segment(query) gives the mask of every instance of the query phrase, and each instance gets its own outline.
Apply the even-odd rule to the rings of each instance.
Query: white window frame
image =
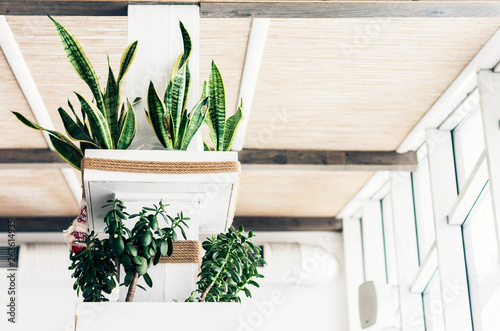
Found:
[[[469,296],[461,225],[448,225],[448,216],[458,198],[457,191],[453,150],[451,132],[435,129],[429,129],[426,133],[429,152],[428,157],[434,214],[436,241],[443,306],[443,312],[446,330],[459,330],[464,331],[473,330]]]

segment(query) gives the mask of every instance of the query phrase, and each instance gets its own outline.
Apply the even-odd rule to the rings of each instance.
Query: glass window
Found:
[[[445,331],[443,311],[443,307],[439,274],[439,270],[437,269],[423,293],[424,314],[425,318],[426,331]]]
[[[496,331],[500,330],[500,320],[497,315],[500,310],[500,269],[496,235],[491,198],[489,189],[489,185],[487,185],[480,196],[463,225],[463,231],[469,287],[473,318],[474,329],[485,331]]]
[[[414,198],[416,223],[419,255],[420,260],[422,262],[435,240],[435,234],[434,219],[432,201],[430,178],[428,161],[426,157],[419,165],[417,170],[412,175]]]
[[[386,262],[387,278],[387,283],[394,286],[398,285],[396,263],[395,248],[394,231],[393,227],[392,204],[392,200],[390,194],[381,200],[382,210],[382,214],[384,241]]]
[[[453,138],[455,158],[457,177],[459,185],[461,189],[467,180],[485,147],[484,141],[481,114],[479,109],[475,111],[453,130]]]

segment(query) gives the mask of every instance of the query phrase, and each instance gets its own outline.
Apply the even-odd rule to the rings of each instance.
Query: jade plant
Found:
[[[170,149],[186,150],[190,142],[202,124],[206,116],[208,109],[208,97],[203,96],[196,104],[190,112],[187,111],[187,103],[191,81],[191,77],[189,69],[189,58],[191,53],[192,45],[190,37],[182,22],[179,22],[182,35],[184,51],[178,58],[173,67],[167,87],[161,99],[152,81],[150,82],[147,97],[147,105],[146,116],[160,142],[165,148]]]
[[[104,207],[111,207],[104,220],[106,238],[100,239],[93,232],[79,240],[85,244],[77,253],[71,252],[70,257],[71,263],[70,270],[74,270],[72,277],[76,279],[73,287],[78,293],[82,292],[85,301],[98,302],[109,300],[103,294],[110,294],[115,287],[119,278],[118,271],[123,264],[125,272],[124,283],[120,284],[128,287],[126,301],[132,301],[137,287],[143,287],[137,284],[139,278],[143,277],[148,286],[152,287],[153,283],[148,273],[150,267],[157,264],[162,256],[170,256],[173,252],[173,244],[177,239],[176,229],[186,239],[185,228],[189,227],[186,223],[189,218],[184,217],[182,212],[177,214],[175,218],[167,214],[166,209],[167,205],[161,201],[152,208],[144,206],[139,214],[130,215],[124,211],[125,207],[122,201],[117,199],[108,201]],[[124,220],[139,218],[131,230],[125,226]],[[160,217],[169,225],[161,229],[159,226]]]
[[[30,121],[24,116],[17,112],[12,112],[21,122],[32,129],[46,131],[55,150],[67,163],[79,170],[81,161],[84,155],[84,150],[88,148],[97,149],[127,149],[135,136],[136,128],[135,114],[131,103],[127,100],[126,104],[121,104],[121,87],[125,76],[135,56],[138,42],[131,43],[124,52],[120,64],[119,73],[116,78],[108,62],[108,78],[106,88],[101,92],[98,78],[93,67],[75,36],[62,25],[49,16],[56,28],[62,45],[69,61],[79,76],[89,86],[94,100],[90,101],[79,93],[75,92],[81,107],[81,118],[77,115],[71,103],[68,99],[68,106],[74,116],[74,120],[61,106],[58,111],[67,133],[68,137],[56,131],[46,129]],[[72,140],[80,142],[80,148],[75,145]]]
[[[213,302],[241,302],[239,294],[242,290],[247,297],[251,297],[251,292],[248,286],[251,285],[257,287],[260,285],[254,279],[265,277],[258,272],[257,265],[259,261],[265,263],[260,253],[260,248],[253,244],[251,240],[254,236],[253,232],[249,231],[247,236],[244,235],[244,229],[241,225],[238,230],[230,227],[227,233],[223,233],[212,237],[201,244],[206,252],[202,260],[200,278],[197,283],[198,287],[186,301]]]
[[[79,294],[81,290],[85,302],[96,302],[109,301],[104,295],[104,293],[109,294],[116,286],[116,277],[117,271],[114,254],[110,249],[106,240],[102,241],[96,237],[92,231],[89,236],[85,237],[84,242],[86,247],[78,253],[70,252],[71,265],[68,270],[74,270],[72,276],[76,280],[72,288]]]
[[[128,287],[126,301],[133,301],[133,299],[139,278],[143,277],[148,286],[152,287],[153,283],[148,273],[149,266],[157,264],[162,256],[170,256],[173,252],[173,242],[177,240],[176,230],[180,231],[182,236],[187,239],[184,228],[189,226],[184,222],[190,219],[184,217],[182,211],[174,218],[167,214],[166,209],[167,205],[160,201],[158,205],[154,205],[154,208],[147,207],[143,207],[139,214],[129,215],[124,211],[125,207],[122,201],[116,199],[107,201],[110,203],[102,207],[112,207],[105,217],[105,222],[106,226],[105,231],[109,237],[108,242],[113,252],[115,257],[124,268],[126,274],[122,285]],[[134,219],[138,219],[131,231],[124,225],[123,221],[129,219]],[[159,220],[160,216],[169,226],[162,228],[159,227]]]

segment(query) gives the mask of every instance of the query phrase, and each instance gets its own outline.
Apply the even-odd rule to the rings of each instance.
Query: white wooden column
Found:
[[[366,281],[378,281],[384,283],[386,282],[386,268],[384,246],[384,239],[380,200],[366,199],[362,203],[362,216],[363,245],[365,268],[365,273]]]
[[[407,331],[416,331],[424,330],[424,324],[421,294],[411,293],[410,289],[414,278],[419,268],[417,242],[414,213],[412,185],[411,178],[409,173],[395,173],[391,175],[391,193],[393,205],[393,215],[394,235],[399,288],[399,294],[401,321],[402,330]]]
[[[427,140],[429,147],[429,164],[435,224],[436,239],[443,306],[443,311],[445,322],[446,330],[472,330],[472,326],[468,290],[467,276],[461,225],[449,225],[447,216],[452,208],[457,198],[457,192],[454,161],[452,141],[450,132],[430,128],[427,132]]]
[[[490,189],[494,213],[497,239],[497,245],[500,257],[500,149],[500,73],[495,73],[490,70],[482,70],[478,72],[478,82],[480,102],[483,125],[483,130],[485,141],[485,151],[488,170]]]
[[[144,111],[146,104],[147,91],[150,80],[154,83],[159,95],[162,99],[174,63],[183,50],[182,36],[179,26],[180,19],[190,34],[192,42],[192,51],[189,61],[189,66],[191,74],[191,84],[188,103],[188,111],[192,108],[200,96],[199,82],[200,26],[200,19],[199,6],[195,5],[128,5],[128,42],[139,41],[136,57],[129,71],[126,84],[127,97],[133,100],[137,97],[141,97],[142,101],[135,106],[137,118],[137,132],[131,148],[136,149],[145,149],[160,148],[161,146],[145,116]],[[193,138],[189,149],[203,150],[201,135],[199,134]]]
[[[345,261],[345,266],[346,286],[348,306],[349,331],[360,331],[361,329],[359,314],[358,287],[364,282],[364,272],[363,259],[362,240],[360,219],[356,218],[343,218],[343,233]]]

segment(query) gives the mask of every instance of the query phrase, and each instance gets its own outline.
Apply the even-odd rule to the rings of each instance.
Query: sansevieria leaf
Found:
[[[53,135],[49,135],[50,140],[55,150],[65,161],[76,169],[80,170],[81,165],[81,161],[83,157],[83,154],[79,148],[74,145],[71,141],[59,138]]]
[[[67,133],[70,138],[74,140],[79,141],[85,142],[99,147],[98,143],[86,134],[73,120],[66,112],[63,108],[59,107],[58,111],[62,120]]]
[[[49,17],[55,25],[62,45],[69,61],[72,65],[77,73],[86,83],[89,87],[96,101],[98,109],[103,113],[105,108],[104,99],[100,88],[98,79],[93,67],[84,52],[81,46],[73,34],[69,31],[66,28],[49,16]]]
[[[56,131],[46,129],[34,123],[27,119],[21,114],[17,112],[13,111],[12,113],[24,124],[29,127],[36,130],[42,131],[46,131],[49,133],[49,137],[52,144],[57,153],[69,164],[79,170],[80,170],[80,166],[81,158],[83,158],[83,154],[80,149],[73,144],[69,139],[60,133]]]
[[[208,97],[199,102],[194,108],[189,115],[189,120],[180,150],[186,150],[190,142],[202,124],[207,112],[208,108]]]
[[[120,128],[120,132],[117,145],[117,149],[127,149],[130,145],[135,135],[136,131],[136,123],[134,110],[132,106],[127,99],[127,110],[124,110],[125,114]]]
[[[108,79],[106,89],[104,96],[106,106],[105,117],[108,124],[114,146],[116,146],[118,138],[118,112],[120,104],[119,95],[119,89],[116,82],[113,72],[110,65],[108,60]]]
[[[138,41],[134,41],[134,42],[130,44],[124,52],[121,59],[120,63],[120,67],[119,74],[117,80],[117,85],[120,86],[124,76],[128,72],[129,68],[135,57],[138,43]]]
[[[179,65],[179,67],[183,66],[188,60],[190,56],[192,48],[192,44],[190,36],[188,32],[185,27],[181,21],[179,21],[179,25],[180,27],[183,40],[184,52],[183,52],[181,61]]]
[[[237,129],[243,118],[243,112],[242,114],[243,106],[243,101],[241,101],[241,105],[238,108],[236,113],[227,119],[225,126],[224,135],[224,144],[223,150],[225,151],[229,151],[233,143],[234,139],[235,138]]]
[[[182,118],[182,114],[185,108],[184,105],[184,101],[185,93],[187,93],[186,78],[186,64],[178,70],[176,75],[172,83],[172,91],[171,93],[172,97],[170,113],[171,114],[174,127],[173,126],[175,140],[178,141],[178,136],[180,124]]]
[[[223,151],[223,144],[225,125],[226,108],[225,101],[225,92],[223,80],[219,70],[214,62],[212,60],[211,71],[209,77],[209,114],[217,139],[217,144],[213,144],[216,151]]]
[[[152,82],[151,81],[148,90],[148,98],[147,102],[148,114],[149,117],[156,135],[164,147],[172,149],[172,143],[169,138],[166,127],[165,122],[165,107],[160,99]]]
[[[60,139],[67,139],[64,135],[56,131],[46,129],[32,122],[18,112],[12,111],[12,112],[17,118],[20,121],[25,125],[30,128],[41,131],[45,131],[59,138]]]
[[[93,136],[97,141],[102,148],[107,149],[113,149],[113,144],[111,135],[108,124],[105,118],[102,113],[98,110],[94,104],[89,102],[82,96],[76,92],[75,93],[79,100],[83,111],[84,111],[87,116],[89,123]]]
[[[70,108],[75,118],[77,124],[82,130],[84,127],[84,125],[77,114],[76,113],[72,104],[68,98],[68,105]]]

